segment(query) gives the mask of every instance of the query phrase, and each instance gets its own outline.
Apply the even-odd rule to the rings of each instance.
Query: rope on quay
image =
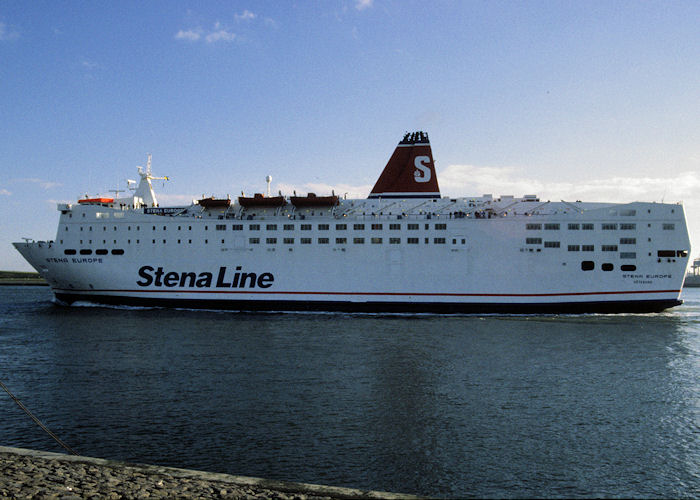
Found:
[[[72,455],[78,455],[78,453],[60,439],[37,418],[30,411],[18,398],[13,395],[4,383],[0,380],[0,385],[21,409],[38,425],[56,441],[60,445]]]

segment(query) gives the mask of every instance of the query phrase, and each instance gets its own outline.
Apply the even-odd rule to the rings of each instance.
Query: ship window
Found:
[[[582,245],[582,251],[587,252],[593,252],[594,250],[594,245]]]
[[[311,238],[301,238],[301,244],[311,244],[312,240]]]
[[[188,230],[191,231],[192,230],[192,226],[188,226]],[[138,231],[138,226],[137,229]]]
[[[284,230],[287,231],[294,230],[294,224],[284,224],[283,227]]]
[[[399,244],[401,243],[401,239],[400,238],[392,237],[393,238],[389,238],[389,243],[392,244]]]
[[[621,209],[620,211],[620,215],[623,216],[635,216],[636,214],[636,210],[632,209]]]
[[[178,229],[179,232],[181,230],[181,226],[178,226],[177,230]]]
[[[419,229],[419,225],[418,224],[414,224],[410,223],[407,225],[407,229],[410,230],[417,230]]]
[[[429,225],[427,222],[425,225],[425,230],[428,230],[429,229]],[[428,218],[430,218],[430,214],[428,214]]]
[[[578,245],[568,245],[568,251],[575,252],[581,251],[580,250],[580,246]]]
[[[83,227],[80,227],[80,228],[81,233],[84,229]]]
[[[544,247],[547,248],[560,248],[560,242],[558,241],[545,241],[544,243]]]
[[[154,238],[152,241],[152,244],[155,244],[156,240]]]
[[[590,223],[585,223],[583,224],[582,225],[582,230],[593,230],[594,228],[594,224]]]
[[[294,238],[284,238],[283,241],[284,244],[294,244]]]
[[[137,239],[136,242],[138,245],[140,243],[140,239]]]
[[[106,231],[106,226],[103,226],[103,232]]]
[[[312,225],[310,224],[301,224],[300,230],[301,229],[302,231],[306,230],[310,230],[312,229]]]
[[[526,244],[540,244],[542,243],[542,239],[540,238],[526,238]]]
[[[318,230],[329,230],[329,224],[319,224],[318,226]]]
[[[136,226],[136,230],[139,231],[140,230],[140,226]]]
[[[270,231],[272,230],[276,231],[277,229],[277,225],[275,224],[267,224],[266,226],[266,230]]]
[[[602,245],[602,246],[601,250],[604,252],[609,252],[618,251],[618,246],[616,245]]]
[[[580,225],[577,223],[569,223],[568,225],[568,229],[571,230],[578,230],[580,229]]]
[[[425,244],[429,244],[429,238],[425,237],[427,238],[424,238],[424,240]]]
[[[435,229],[438,230],[446,230],[447,228],[447,224],[441,223],[439,224],[435,224]]]
[[[620,254],[620,258],[623,259],[636,259],[636,252],[621,252]]]
[[[354,224],[353,227],[354,230],[364,230],[365,228],[364,224]]]
[[[106,249],[97,249],[95,252],[95,254],[100,255],[106,255],[108,254],[108,250]]]
[[[620,225],[620,229],[623,230],[636,230],[636,224],[632,223],[621,223]]]
[[[529,230],[540,230],[542,229],[542,225],[538,223],[529,223],[526,225],[526,229]]]
[[[260,243],[260,239],[255,237],[251,237],[253,238],[249,238],[249,244],[258,244]]]
[[[676,252],[673,250],[660,250],[657,252],[657,256],[660,257],[674,257],[676,256]]]
[[[620,238],[620,244],[627,244],[632,245],[636,244],[636,238]]]
[[[225,243],[225,239],[222,239],[221,242],[223,245]],[[178,240],[178,244],[180,241],[181,240]]]
[[[237,231],[239,231],[243,230],[243,225],[241,224],[233,224],[232,226],[232,230]]]
[[[80,255],[90,255],[92,254],[92,250],[90,249],[82,249],[79,251]]]
[[[345,237],[341,238],[336,238],[335,241],[336,244],[346,244],[347,242],[347,238],[343,238]]]
[[[166,244],[166,240],[164,238],[163,240],[163,244]],[[205,244],[207,241],[208,240],[205,240]]]
[[[207,229],[208,231],[208,227],[206,224],[204,227],[205,232]],[[259,230],[259,225],[258,228]]]
[[[589,271],[594,269],[594,262],[592,261],[582,261],[581,264],[581,269],[584,271]]]
[[[156,226],[152,226],[152,230],[155,231],[156,230]]]
[[[675,228],[675,224],[671,223],[664,223],[662,227],[663,230],[674,230]]]
[[[419,242],[419,238],[407,238],[407,243],[410,244],[418,244]]]
[[[354,238],[353,239],[353,243],[356,244],[364,244],[364,238],[358,237]]]
[[[179,238],[177,241],[178,244],[181,244],[181,240]],[[223,240],[222,241],[223,243]]]
[[[630,264],[624,264],[622,265],[621,266],[621,270],[624,271],[636,271],[636,265]]]
[[[374,244],[382,244],[382,240],[383,241],[381,237],[372,237],[371,239],[371,243]]]
[[[68,231],[68,226],[65,226],[65,231]]]
[[[258,224],[252,224],[250,225],[249,226],[249,230],[254,231],[260,230],[260,225]]]
[[[277,238],[266,238],[266,244],[276,244],[277,242]]]
[[[329,238],[318,238],[318,244],[329,244]]]
[[[604,263],[601,265],[601,269],[604,271],[611,271],[615,268],[614,267],[612,263]]]
[[[560,228],[560,224],[556,223],[548,223],[544,225],[544,229],[547,230],[559,230]]]
[[[110,252],[114,255],[122,255],[124,254],[124,250],[122,249],[114,249]]]
[[[389,227],[390,230],[400,230],[401,228],[401,224],[390,224]]]
[[[165,226],[163,226],[163,231],[166,231],[167,227]]]
[[[371,229],[374,230],[382,230],[383,227],[382,224],[371,224]]]
[[[216,230],[226,230],[226,225],[224,224],[217,224],[216,226]]]
[[[602,229],[605,230],[617,230],[617,224],[615,223],[603,223],[602,225]]]
[[[347,228],[347,224],[336,224],[335,229],[338,230],[346,230]]]
[[[433,244],[445,244],[446,242],[446,238],[434,238],[433,242],[435,243]]]

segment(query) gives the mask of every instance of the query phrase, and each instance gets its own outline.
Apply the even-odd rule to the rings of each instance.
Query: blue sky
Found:
[[[331,191],[365,197],[405,130],[428,130],[443,195],[538,194],[545,199],[599,201],[684,201],[696,255],[700,237],[700,2],[550,1],[414,1],[204,2],[0,1],[0,269],[30,270],[9,243],[25,238],[54,239],[58,217],[56,202],[74,202],[80,196],[121,188],[152,152],[154,174],[171,176],[171,182],[155,184],[162,204],[181,203],[203,194],[223,196],[265,190],[265,174],[273,175],[272,190]]]

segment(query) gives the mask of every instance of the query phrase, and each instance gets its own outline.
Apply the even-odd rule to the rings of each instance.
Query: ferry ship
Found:
[[[540,200],[536,195],[453,197],[441,196],[428,135],[417,131],[402,137],[367,199],[346,199],[336,195],[272,196],[265,194],[236,198],[202,198],[187,206],[160,207],[154,192],[150,158],[146,168],[139,167],[140,184],[134,182],[127,198],[96,197],[58,204],[60,214],[57,234],[53,241],[24,240],[13,245],[49,284],[60,303],[88,301],[93,303],[245,310],[470,313],[594,313],[657,312],[681,304],[680,294],[691,248],[682,204],[665,203],[603,203]]]

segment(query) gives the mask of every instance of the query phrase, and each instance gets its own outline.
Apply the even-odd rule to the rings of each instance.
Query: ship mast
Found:
[[[157,207],[158,205],[151,181],[154,180],[169,180],[168,176],[158,177],[153,176],[151,172],[151,163],[152,155],[149,153],[147,157],[147,165],[145,171],[142,166],[138,166],[138,171],[141,178],[139,185],[134,194],[135,202],[136,198],[140,198],[140,202],[148,207]]]

